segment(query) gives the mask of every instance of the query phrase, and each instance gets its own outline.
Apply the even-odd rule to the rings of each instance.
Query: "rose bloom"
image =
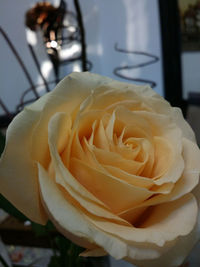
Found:
[[[173,107],[148,86],[140,86],[116,81],[95,74],[85,73],[72,73],[59,83],[55,89],[27,107],[15,117],[8,129],[5,149],[0,162],[0,192],[23,213],[36,223],[45,224],[49,218],[61,233],[77,244],[86,248],[82,256],[100,256],[108,254],[117,259],[124,259],[139,266],[177,266],[181,264],[199,237],[198,218],[199,211],[198,192],[198,187],[200,167],[200,151],[195,142],[194,133],[183,117],[180,109]]]

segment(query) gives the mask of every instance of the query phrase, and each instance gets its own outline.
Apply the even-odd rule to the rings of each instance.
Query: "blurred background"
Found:
[[[147,83],[154,87],[156,91],[162,95],[164,95],[162,50],[160,18],[158,0],[146,0],[138,1],[129,0],[123,1],[104,1],[88,0],[80,1],[77,8],[77,1],[71,0],[54,0],[47,2],[20,0],[16,3],[11,0],[1,0],[0,19],[0,42],[1,46],[0,59],[1,100],[0,115],[5,115],[6,111],[15,113],[27,103],[55,87],[57,82],[72,71],[89,71],[120,80],[134,82],[142,84]]]
[[[88,71],[111,77],[121,81],[142,84],[148,84],[158,93],[163,96],[174,106],[179,106],[182,110],[184,115],[195,131],[198,143],[200,142],[200,126],[199,122],[200,108],[200,77],[199,73],[200,59],[200,0],[100,0],[52,0],[48,1],[24,0],[0,0],[0,153],[3,148],[5,140],[4,136],[7,127],[14,116],[28,104],[34,101],[42,95],[52,90],[61,79],[73,71]],[[65,258],[60,259],[62,263],[56,260],[62,254],[60,250],[70,248],[70,244],[66,244],[60,236],[56,236],[55,230],[51,224],[44,229],[30,222],[16,210],[1,196],[0,201],[0,235],[2,239],[0,243],[1,265],[16,266],[64,266]],[[200,262],[195,251],[184,266],[200,266]],[[129,265],[122,262],[116,262],[112,259],[109,264],[116,267]],[[98,266],[97,263],[91,261],[79,266]],[[104,260],[99,266],[109,266],[108,260]],[[65,266],[78,266],[79,262],[73,265]],[[74,255],[78,255],[78,249]]]

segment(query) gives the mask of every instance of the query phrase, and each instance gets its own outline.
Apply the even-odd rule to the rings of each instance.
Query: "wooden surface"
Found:
[[[36,235],[32,230],[31,225],[27,225],[27,226],[22,222],[11,216],[10,216],[3,220],[0,224],[0,235],[1,237],[3,242],[7,245],[18,245],[22,246],[39,247],[47,248],[51,247],[50,242],[47,237],[39,236],[38,238]],[[52,232],[51,234],[56,236],[56,232]]]

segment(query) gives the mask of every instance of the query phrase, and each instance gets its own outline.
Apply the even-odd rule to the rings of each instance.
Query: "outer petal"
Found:
[[[160,256],[163,250],[163,249],[152,245],[140,243],[140,244],[135,243],[129,244],[121,239],[117,238],[113,235],[105,232],[96,227],[93,221],[96,220],[96,217],[88,216],[84,213],[77,207],[75,207],[68,201],[67,201],[62,193],[56,185],[56,183],[49,177],[47,173],[41,165],[38,165],[39,171],[39,177],[41,193],[43,204],[46,209],[50,219],[51,219],[59,231],[65,235],[68,238],[77,244],[78,244],[89,249],[86,255],[94,256],[101,255],[105,255],[105,251],[117,259],[121,259],[127,257],[139,257],[143,256],[148,257],[152,259]],[[103,250],[97,247],[98,246],[105,249]],[[53,194],[54,198],[51,198]]]
[[[47,219],[44,211],[40,202],[38,185],[37,174],[37,167],[35,163],[32,159],[30,153],[32,142],[32,133],[38,119],[38,114],[25,109],[24,111],[17,116],[15,118],[9,127],[7,133],[6,146],[4,152],[0,161],[0,193],[2,194],[14,205],[23,213],[27,216],[32,220],[38,223],[45,224]]]
[[[135,264],[140,267],[161,267],[159,266],[166,267],[176,267],[181,265],[185,259],[199,239],[200,231],[200,214],[198,220],[198,221],[195,227],[192,232],[188,235],[180,237],[178,239],[174,246],[171,247],[167,252],[162,254],[161,257],[158,258],[154,260],[142,261],[135,261],[127,258],[127,260]]]
[[[21,211],[32,220],[42,224],[46,222],[46,216],[41,205],[38,192],[37,169],[35,162],[39,161],[43,166],[47,167],[50,159],[48,144],[48,121],[53,114],[60,111],[71,113],[80,108],[80,104],[91,94],[92,90],[102,84],[109,83],[111,79],[97,75],[88,73],[72,73],[60,82],[52,92],[47,94],[31,105],[27,107],[13,120],[8,129],[6,147],[0,162],[0,192]]]
[[[191,141],[187,140],[188,139],[183,138],[183,156],[185,164],[185,168],[183,173],[181,177],[172,190],[168,195],[161,195],[159,194],[145,201],[140,205],[139,204],[138,208],[151,206],[175,200],[181,197],[190,192],[194,189],[194,193],[199,203],[200,195],[199,197],[200,188],[198,184],[199,182],[200,167],[199,165],[200,151],[197,145]],[[124,212],[123,217],[131,217],[135,212],[135,208],[134,208]]]
[[[66,228],[67,231],[81,239],[96,243],[96,245],[102,247],[110,254],[116,258],[120,259],[125,257],[138,259],[157,258],[161,255],[157,246],[163,246],[165,242],[172,241],[176,239],[180,235],[188,235],[192,230],[195,224],[197,209],[194,199],[190,194],[182,199],[168,205],[169,204],[160,205],[158,213],[163,213],[163,209],[167,211],[168,215],[161,216],[161,220],[158,219],[157,212],[155,212],[156,217],[150,217],[148,227],[137,229],[133,227],[123,226],[99,220],[95,217],[86,215],[78,207],[74,207],[67,201],[65,199],[62,193],[58,188],[55,183],[47,174],[43,168],[39,165],[39,176],[42,199],[47,210],[50,215],[54,220],[55,225],[60,229],[62,233],[69,237],[65,232]],[[170,226],[175,222],[176,230]],[[71,237],[70,237],[74,242],[78,242]],[[188,219],[186,221],[183,217]]]
[[[53,165],[55,173],[55,180],[56,183],[62,186],[62,187],[65,192],[65,197],[70,200],[68,201],[73,200],[74,205],[76,205],[80,208],[84,209],[86,213],[90,213],[94,215],[108,219],[126,225],[130,225],[125,221],[120,218],[121,217],[116,216],[109,211],[99,199],[97,199],[84,187],[76,181],[69,171],[64,166],[58,153],[57,148],[59,149],[59,141],[63,140],[64,143],[67,138],[67,131],[58,131],[62,128],[67,129],[68,121],[65,113],[58,113],[53,116],[49,124],[49,143],[52,160]]]
[[[161,247],[166,243],[174,240],[179,236],[184,236],[189,234],[193,229],[195,225],[197,217],[198,210],[196,201],[192,194],[187,194],[187,195],[175,201],[158,205],[148,213],[147,213],[145,217],[144,222],[141,221],[138,228],[134,227],[123,226],[112,223],[101,221],[93,221],[94,225],[103,231],[119,238],[125,241],[128,245],[135,242],[142,243],[149,243],[154,244]]]
[[[179,108],[175,108],[175,106],[172,110],[172,112],[171,117],[172,117],[174,121],[182,131],[183,135],[183,137],[184,137],[190,140],[191,141],[196,142],[196,140],[194,132],[191,127],[184,118],[182,112]]]
[[[77,113],[87,99],[87,97],[91,95],[94,89],[102,84],[112,81],[111,79],[104,77],[102,80],[102,77],[98,75],[89,73],[72,73],[60,82],[52,92],[46,98],[42,108],[40,108],[40,118],[37,126],[34,130],[33,135],[33,140],[32,153],[33,157],[37,159],[43,166],[47,167],[50,159],[49,155],[48,140],[48,123],[50,118],[57,112],[67,112],[71,116],[73,121]],[[36,110],[42,105],[37,102],[28,107],[32,110]]]
[[[39,178],[41,193],[42,200],[45,207],[49,216],[53,221],[53,222],[60,232],[61,232],[68,238],[77,244],[78,244],[90,249],[99,245],[111,253],[112,256],[119,257],[124,257],[126,254],[126,244],[114,237],[110,240],[106,235],[106,234],[98,230],[89,220],[89,219],[79,208],[75,207],[65,199],[53,180],[49,177],[47,173],[41,165],[38,165],[39,173]],[[53,194],[54,198],[51,198]]]

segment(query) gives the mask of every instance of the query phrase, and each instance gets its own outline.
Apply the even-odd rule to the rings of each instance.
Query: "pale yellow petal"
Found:
[[[195,226],[193,230],[188,235],[179,237],[166,252],[162,253],[161,254],[160,256],[153,260],[148,259],[146,260],[139,260],[139,261],[131,259],[131,257],[125,259],[128,261],[136,265],[136,266],[145,267],[153,267],[158,266],[167,267],[171,266],[176,267],[181,266],[181,265],[189,254],[194,246],[199,240],[200,230],[200,217],[199,215],[198,221]]]
[[[93,148],[93,151],[97,159],[100,164],[105,165],[116,167],[118,167],[123,170],[131,174],[137,174],[143,169],[146,162],[141,162],[133,160],[127,160],[122,157],[121,156],[121,155],[111,152],[107,151],[108,152],[95,148]]]
[[[147,218],[145,218],[144,222],[139,228],[124,226],[120,226],[116,224],[99,221],[93,221],[94,225],[103,231],[128,242],[132,243],[137,242],[141,243],[145,242],[149,243],[154,244],[161,247],[167,242],[175,240],[178,236],[185,236],[189,234],[194,228],[196,223],[198,210],[197,203],[195,199],[192,194],[188,194],[183,197],[179,199],[172,202],[161,204],[154,207]]]
[[[49,125],[49,132],[48,137],[49,147],[51,155],[51,159],[53,163],[55,169],[55,173],[60,173],[60,176],[62,176],[64,180],[73,190],[81,195],[87,199],[88,199],[101,205],[104,206],[102,202],[96,198],[79,183],[76,180],[65,166],[62,161],[59,154],[58,155],[57,144],[59,136],[59,132],[57,130],[57,126],[58,128],[60,124],[66,123],[68,126],[68,122],[67,120],[63,121],[63,116],[66,116],[62,113],[58,113],[52,117],[50,122]],[[65,128],[64,126],[61,127]]]
[[[139,187],[148,188],[152,187],[154,183],[153,184],[153,180],[148,178],[135,175],[128,173],[124,171],[117,167],[107,165],[103,165],[104,168],[112,175],[129,183]]]
[[[183,151],[184,165],[184,170],[180,178],[177,183],[176,183],[174,188],[171,193],[167,196],[163,196],[163,199],[158,196],[159,199],[163,201],[167,201],[176,199],[193,190],[198,183],[199,181],[200,168],[199,161],[200,155],[200,151],[197,145],[191,141],[188,141],[190,140],[184,138],[182,141],[183,145]]]
[[[35,222],[45,224],[47,220],[47,217],[44,211],[40,201],[38,185],[38,180],[37,167],[35,163],[35,159],[33,159],[31,154],[32,140],[32,135],[34,128],[38,122],[38,114],[26,109],[22,112],[16,116],[8,128],[7,133],[6,146],[4,152],[0,161],[0,193],[4,195],[12,204],[29,218]]]
[[[96,120],[97,122],[101,119],[104,114],[103,110],[102,112],[98,110],[91,112],[92,111],[87,111],[83,113],[80,112],[77,116],[75,121],[74,121],[70,138],[68,144],[62,154],[62,159],[65,165],[65,166],[69,167],[69,163],[71,155],[71,151],[73,153],[72,149],[74,149],[75,148],[70,146],[74,145],[78,145],[79,146],[78,142],[81,143],[85,138],[90,139],[90,137],[93,131],[93,124],[94,124]],[[95,134],[93,142],[100,141],[99,145],[103,144],[102,140],[96,140],[96,134]],[[96,131],[98,136],[99,127],[98,126]],[[76,151],[78,152],[76,146]]]
[[[172,114],[171,116],[180,129],[182,130],[183,136],[184,137],[194,142],[196,142],[196,140],[194,132],[190,126],[184,118],[182,112],[180,108],[173,108],[172,110]]]
[[[79,106],[83,101],[94,89],[102,84],[109,83],[111,80],[105,77],[104,79],[98,75],[86,73],[73,73],[60,82],[55,89],[50,93],[41,98],[33,104],[25,108],[25,110],[15,118],[8,131],[7,144],[3,158],[1,161],[0,188],[2,194],[7,198],[29,217],[35,221],[43,223],[46,221],[44,213],[40,204],[38,193],[37,170],[36,171],[35,161],[39,161],[46,167],[48,166],[50,159],[47,134],[48,122],[51,116],[56,112],[62,111],[75,115]],[[25,188],[23,195],[20,190],[19,191],[15,189],[23,184]],[[30,206],[26,206],[28,202]]]
[[[62,192],[58,189],[56,185],[53,181],[48,175],[44,168],[39,164],[38,165],[39,177],[40,191],[43,204],[47,212],[49,217],[59,231],[61,232],[68,238],[78,245],[83,246],[87,248],[94,248],[95,246],[92,239],[90,240],[89,236],[86,235],[89,230],[89,226],[84,220],[84,215],[66,201],[62,195]]]
[[[79,256],[86,257],[99,257],[106,256],[107,254],[107,253],[104,249],[100,248],[95,248],[93,249],[88,249],[79,254]]]
[[[125,101],[132,99],[135,101],[138,100],[137,97],[137,95],[132,92],[126,90],[126,88],[115,88],[113,85],[114,80],[112,82],[108,84],[105,86],[103,86],[96,88],[93,94],[93,102],[91,106],[90,107],[91,110],[96,110],[94,109],[101,110],[106,110],[110,109],[110,113],[111,112],[113,111],[113,107],[115,107],[117,103],[120,104],[124,102]]]
[[[96,216],[105,218],[108,220],[114,221],[124,225],[129,225],[129,223],[125,221],[121,218],[117,216],[110,212],[109,208],[108,208],[102,203],[92,195],[85,188],[80,185],[76,188],[76,181],[69,171],[67,171],[64,173],[61,166],[63,165],[57,150],[58,146],[58,142],[62,140],[65,136],[66,140],[68,131],[67,127],[69,127],[68,121],[65,113],[58,113],[52,117],[49,124],[49,142],[52,159],[52,163],[51,165],[54,171],[54,174],[50,176],[53,180],[55,178],[56,183],[62,186],[63,190],[61,191],[65,192],[65,196],[69,201],[73,201],[74,205],[81,207],[85,210],[86,213],[90,213]],[[63,136],[61,136],[62,131],[56,131],[61,128],[66,129],[66,132],[63,132]],[[77,189],[81,190],[83,191],[77,191]],[[49,171],[49,175],[51,174]]]
[[[98,246],[111,255],[117,259],[121,259],[131,255],[134,256],[148,255],[152,258],[158,257],[161,252],[157,247],[151,248],[147,245],[141,243],[142,246],[135,244],[136,246],[127,243],[111,234],[104,232],[104,230],[100,230],[94,225],[93,220],[80,210],[76,206],[76,208],[67,201],[52,179],[48,175],[47,173],[41,165],[38,165],[39,171],[39,177],[42,200],[49,217],[55,225],[58,230],[69,239],[75,243],[79,245],[89,249],[89,251],[102,251]]]
[[[153,192],[147,190],[147,189],[136,187],[121,180],[120,180],[113,176],[109,175],[102,171],[93,168],[87,164],[77,159],[73,158],[72,157],[70,166],[70,170],[79,183],[82,185],[95,196],[108,206],[114,213],[118,213],[123,210],[136,205],[142,202],[148,198],[153,195]]]
[[[152,108],[148,106],[142,101],[140,100],[142,99],[134,99],[136,97],[133,97],[133,99],[125,100],[119,101],[106,107],[106,112],[112,113],[117,107],[122,106],[131,111],[140,110],[151,111],[152,113],[153,109]]]
[[[91,145],[95,144],[94,143],[94,137],[97,125],[97,120],[95,120],[92,125],[92,131],[90,136],[88,140],[88,143]]]
[[[185,164],[185,170],[187,171],[191,171],[200,173],[200,166],[199,162],[200,156],[200,150],[197,144],[189,140],[189,139],[184,138],[182,139],[183,147],[183,156]]]
[[[151,176],[154,180],[155,184],[160,185],[161,185],[167,182],[172,182],[174,183],[180,178],[184,168],[184,161],[182,156],[181,153],[177,153],[177,152],[168,140],[167,140],[162,137],[154,137],[154,144],[155,148],[154,153],[155,158],[154,161],[154,165],[152,171]]]
[[[123,143],[121,144],[119,144],[117,139],[114,135],[114,139],[116,139],[115,143],[117,144],[110,144],[110,150],[111,152],[115,152],[119,154],[124,158],[130,160],[134,160],[138,155],[141,150],[141,146],[140,142],[137,141],[139,140],[132,140],[135,141],[130,144],[132,145],[127,145]]]
[[[57,229],[64,235],[75,243],[81,246],[88,248],[93,248],[97,246],[103,247],[110,255],[117,258],[121,258],[126,256],[127,249],[127,245],[119,239],[108,235],[101,231],[96,228],[90,221],[90,217],[86,216],[83,212],[69,203],[64,197],[61,192],[57,187],[53,180],[49,177],[47,173],[41,165],[38,165],[39,171],[39,178],[41,194],[42,200],[49,217],[53,222]]]
[[[123,107],[117,107],[115,112],[116,118],[116,120],[122,121],[123,122],[125,126],[130,127],[130,126],[134,127],[131,133],[130,132],[129,137],[141,137],[139,138],[145,137],[149,137],[148,140],[152,135],[152,127],[146,119],[141,116],[138,116],[139,113],[140,115],[140,111],[137,113],[134,112],[127,109]],[[134,128],[136,128],[143,130],[144,136],[139,136],[135,135],[134,131],[137,129],[134,130]],[[126,132],[125,135],[127,134]],[[127,132],[127,129],[126,130]]]
[[[105,128],[104,128],[102,120],[100,120],[99,125],[95,134],[94,139],[94,144],[96,147],[104,149],[105,151],[109,151],[109,144],[108,139],[105,132]]]
[[[114,129],[115,119],[115,113],[113,112],[107,125],[105,130],[107,137],[110,142],[113,142]]]
[[[78,134],[77,131],[74,135],[74,137],[72,139],[72,144],[70,149],[71,151],[69,152],[71,152],[70,156],[78,158],[82,160],[84,160],[86,156],[84,151],[80,143],[79,136],[78,138]],[[65,162],[65,155],[66,157],[65,151],[62,155],[63,162]]]
[[[181,197],[190,192],[198,185],[199,181],[200,166],[198,162],[198,160],[200,157],[200,151],[197,145],[190,141],[184,138],[183,141],[183,155],[185,163],[185,167],[184,171],[182,175],[169,194],[165,195],[161,195],[161,194],[155,196],[145,201],[140,205],[136,208],[139,208],[151,206],[166,202],[175,200]],[[134,207],[124,212],[122,217],[124,218],[126,217],[131,218],[132,215],[134,217],[136,211]],[[196,194],[195,192],[195,196],[199,199],[198,189]]]
[[[79,110],[83,102],[92,92],[95,88],[102,84],[108,83],[112,80],[105,77],[103,80],[101,76],[89,73],[72,73],[62,80],[51,93],[48,94],[43,98],[28,107],[29,110],[32,110],[38,113],[39,119],[37,126],[34,130],[32,138],[33,142],[32,149],[32,154],[35,159],[40,162],[43,166],[47,167],[50,159],[48,145],[48,123],[50,118],[57,112],[67,112],[71,116],[73,121]],[[37,148],[40,147],[40,149]]]
[[[137,115],[138,120],[144,120],[149,126],[151,133],[152,131],[153,136],[160,136],[168,140],[176,149],[178,153],[181,152],[181,144],[182,132],[172,120],[173,119],[169,116],[157,113],[150,112],[144,111],[133,111],[132,113],[134,117],[135,116]]]

